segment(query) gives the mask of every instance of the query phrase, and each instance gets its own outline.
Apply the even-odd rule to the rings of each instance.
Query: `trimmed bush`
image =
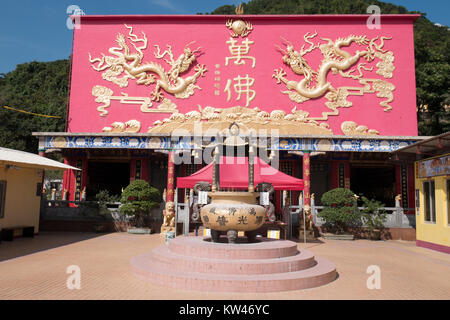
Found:
[[[159,203],[160,195],[159,190],[155,188],[150,186],[146,181],[142,180],[135,180],[130,183],[124,190],[122,193],[121,200],[122,205],[120,208],[120,213],[126,215],[135,217],[136,225],[138,227],[143,227],[143,221],[145,216],[149,215],[150,209],[158,207]]]
[[[337,188],[324,193],[321,198],[321,201],[325,208],[317,215],[321,218],[324,219],[329,228],[337,234],[344,234],[348,226],[361,223],[361,215],[357,207],[357,199],[351,190],[343,188]]]

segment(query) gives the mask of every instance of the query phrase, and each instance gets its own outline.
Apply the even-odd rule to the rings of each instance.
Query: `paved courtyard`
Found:
[[[398,241],[377,241],[359,240],[353,241],[321,240],[315,243],[298,244],[299,249],[306,247],[316,255],[329,259],[336,264],[339,276],[335,281],[325,286],[306,290],[254,294],[194,292],[156,286],[138,279],[130,272],[130,261],[134,256],[145,253],[164,243],[158,234],[148,235],[132,235],[125,233],[95,234],[87,233],[66,233],[44,232],[32,239],[26,238],[0,243],[0,299],[183,299],[219,299],[223,300],[260,299],[281,300],[299,299],[450,299],[450,255],[422,248],[416,247],[414,242]],[[67,268],[72,265],[80,266],[81,274],[81,289],[67,289],[66,283],[69,276]],[[381,289],[367,289],[367,279],[372,275],[367,273],[367,268],[372,265],[379,266],[381,273]]]

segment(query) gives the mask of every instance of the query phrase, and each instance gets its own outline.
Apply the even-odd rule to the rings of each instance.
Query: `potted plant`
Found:
[[[374,240],[381,240],[381,233],[385,223],[387,219],[387,215],[386,211],[380,209],[385,205],[380,202],[373,199],[370,200],[366,197],[362,196],[363,205],[364,209],[362,211],[362,219],[368,231],[369,235],[369,239]]]
[[[144,233],[146,234],[151,233],[151,229],[144,226],[144,218],[150,214],[150,210],[159,206],[160,193],[156,188],[152,187],[144,180],[134,180],[122,191],[120,213],[129,216],[134,216],[135,228],[128,229],[128,233]]]
[[[325,226],[329,228],[335,235],[324,235],[325,238],[343,239],[348,240],[353,240],[354,236],[348,232],[348,227],[357,224],[361,222],[361,215],[357,207],[357,199],[351,190],[343,188],[337,188],[327,192],[322,195],[321,201],[324,206],[324,209],[317,216],[325,220]]]

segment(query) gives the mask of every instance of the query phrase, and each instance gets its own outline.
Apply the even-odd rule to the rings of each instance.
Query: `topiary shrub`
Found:
[[[337,188],[324,193],[321,198],[321,201],[324,206],[324,209],[317,216],[325,220],[327,226],[338,235],[346,232],[348,226],[357,224],[361,222],[361,215],[357,207],[357,199],[351,190],[343,188]]]
[[[123,191],[120,202],[123,204],[120,208],[120,213],[126,215],[135,217],[136,227],[143,227],[144,217],[150,214],[150,209],[158,207],[159,203],[160,195],[159,190],[155,188],[150,186],[147,181],[141,180],[132,181]]]

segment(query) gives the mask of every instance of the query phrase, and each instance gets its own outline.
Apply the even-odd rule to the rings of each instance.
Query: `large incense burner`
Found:
[[[227,192],[217,191],[215,192],[210,192],[211,203],[205,206],[201,210],[201,218],[204,225],[212,230],[211,235],[214,242],[218,241],[219,231],[227,231],[228,241],[234,243],[238,231],[246,231],[250,242],[254,240],[254,234],[249,232],[256,230],[262,226],[265,220],[265,208],[257,204],[256,198],[258,193],[252,192]]]
[[[222,144],[216,143],[214,154],[213,181],[210,192],[207,193],[212,202],[201,208],[201,220],[206,227],[211,229],[211,238],[213,242],[219,242],[220,233],[226,231],[229,243],[235,243],[238,235],[238,231],[245,231],[249,242],[253,242],[256,235],[255,231],[261,227],[265,221],[265,215],[266,209],[258,204],[259,192],[255,192],[254,183],[254,147],[239,137],[239,126],[235,123],[231,123],[229,130],[230,136]],[[248,191],[220,191],[220,172],[219,168],[221,156],[222,146],[239,148],[240,147],[245,148],[248,144],[248,174],[249,180],[248,187]]]

